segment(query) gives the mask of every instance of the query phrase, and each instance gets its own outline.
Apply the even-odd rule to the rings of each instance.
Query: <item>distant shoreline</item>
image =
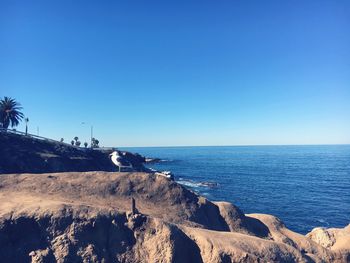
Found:
[[[180,146],[116,146],[113,148],[118,148],[122,149],[133,148],[180,148],[205,147],[290,147],[294,146],[297,147],[302,146],[300,147],[307,146],[311,146],[309,147],[316,146],[350,146],[350,142],[346,144],[275,144],[277,145],[271,144],[243,145],[204,145],[192,146],[188,145]]]

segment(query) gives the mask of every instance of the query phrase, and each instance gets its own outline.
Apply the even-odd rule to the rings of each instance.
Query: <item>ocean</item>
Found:
[[[350,145],[321,145],[317,146],[231,146],[209,147],[162,147],[122,148],[130,151],[139,153],[147,157],[162,158],[161,162],[147,165],[158,170],[171,170],[175,176],[175,180],[212,201],[227,201],[236,205],[245,213],[262,213],[275,215],[283,221],[287,227],[294,231],[305,234],[315,227],[343,227],[350,223]]]

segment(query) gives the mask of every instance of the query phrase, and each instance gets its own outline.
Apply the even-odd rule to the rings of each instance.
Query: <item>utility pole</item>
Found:
[[[92,124],[84,122],[81,122],[82,125],[86,125],[84,124],[89,125],[90,124],[90,148],[92,148],[93,142],[93,125]]]

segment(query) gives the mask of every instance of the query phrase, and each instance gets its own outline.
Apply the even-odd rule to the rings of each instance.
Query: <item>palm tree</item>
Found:
[[[0,121],[2,128],[3,128],[7,129],[11,124],[11,128],[17,126],[24,116],[24,114],[20,111],[22,108],[20,104],[13,99],[5,96],[4,99],[0,99]]]

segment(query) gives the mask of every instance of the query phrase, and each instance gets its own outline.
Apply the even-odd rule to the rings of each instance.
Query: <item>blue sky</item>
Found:
[[[350,1],[342,1],[170,1],[11,1],[0,1],[0,96],[12,96],[22,103],[25,114],[30,118],[29,129],[34,134],[39,125],[40,135],[58,139],[62,137],[67,141],[77,135],[83,141],[89,141],[90,123],[94,125],[94,133],[103,146],[231,145],[282,144],[319,144],[350,143]]]

